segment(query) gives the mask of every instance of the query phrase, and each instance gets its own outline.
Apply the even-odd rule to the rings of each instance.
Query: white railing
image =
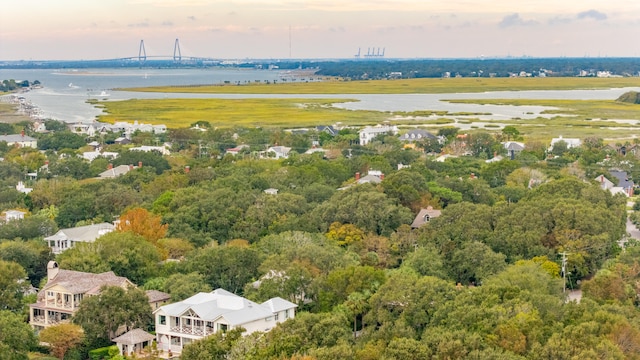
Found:
[[[181,327],[175,326],[170,328],[171,332],[178,333],[204,336],[205,332],[204,328],[200,327]],[[213,332],[209,332],[209,334],[211,333]]]
[[[158,349],[162,350],[166,352],[170,351],[174,354],[180,354],[182,349],[180,345],[174,345],[163,343],[158,343]]]

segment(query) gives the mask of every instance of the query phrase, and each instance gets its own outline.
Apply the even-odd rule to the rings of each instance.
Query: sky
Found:
[[[469,58],[492,57],[640,57],[640,0],[337,0],[4,0],[0,9],[0,60],[50,60],[105,59],[138,56],[141,39],[148,56],[173,56],[175,40],[179,39],[181,55],[222,59],[294,59],[353,58],[360,51],[361,55],[384,50],[386,58]]]

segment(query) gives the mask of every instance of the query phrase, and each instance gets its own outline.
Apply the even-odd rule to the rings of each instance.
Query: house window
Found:
[[[289,310],[287,310],[289,309],[285,310],[285,319],[288,319],[289,317]]]
[[[164,315],[159,315],[158,322],[161,325],[166,325],[166,316]]]
[[[278,321],[279,319],[279,313],[275,313],[274,317],[275,321]]]
[[[218,326],[218,330],[223,332],[224,334],[228,329],[228,325],[226,324],[220,324],[219,322]]]
[[[273,317],[268,317],[264,319],[266,320],[264,321],[267,321],[268,322],[273,320]]]

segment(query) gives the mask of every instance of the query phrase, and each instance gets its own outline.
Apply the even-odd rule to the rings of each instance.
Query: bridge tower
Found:
[[[182,60],[180,47],[178,38],[176,38],[174,46],[173,59],[174,62],[179,62]]]
[[[142,63],[146,62],[147,58],[146,52],[144,44],[144,40],[141,40],[140,42],[138,59],[140,63]]]

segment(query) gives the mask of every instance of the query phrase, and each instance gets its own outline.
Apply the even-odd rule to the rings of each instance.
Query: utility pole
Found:
[[[561,272],[562,270],[563,284],[563,293],[566,292],[566,273],[567,257],[569,254],[565,252],[561,252],[563,253],[558,254],[562,256],[562,267]]]

